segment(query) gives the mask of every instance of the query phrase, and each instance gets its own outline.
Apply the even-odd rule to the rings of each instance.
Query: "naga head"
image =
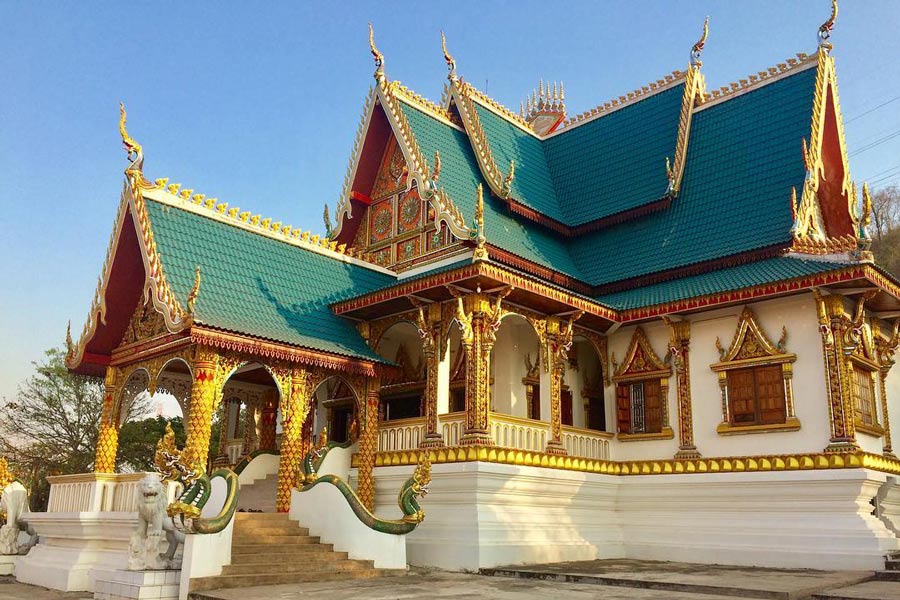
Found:
[[[177,448],[175,441],[175,435],[170,423],[167,423],[164,435],[158,442],[154,458],[154,468],[162,475],[163,481],[180,481],[187,487],[201,476],[201,470],[192,468],[182,462],[182,451]]]
[[[431,479],[431,469],[430,454],[428,451],[424,451],[416,468],[413,474],[413,484],[411,488],[415,497],[419,497],[427,495],[428,489]]]

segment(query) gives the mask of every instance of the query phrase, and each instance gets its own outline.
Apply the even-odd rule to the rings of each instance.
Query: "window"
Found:
[[[660,433],[663,428],[661,386],[659,379],[622,384],[617,384],[616,388],[617,396],[617,412],[619,432],[636,434],[645,433]]]
[[[853,364],[852,368],[853,372],[853,393],[855,404],[855,414],[857,422],[867,426],[878,426],[876,409],[875,404],[875,397],[873,381],[873,373],[869,370],[857,364]]]
[[[793,431],[800,429],[800,423],[794,412],[792,381],[795,355],[786,351],[787,330],[783,326],[780,339],[773,344],[758,323],[754,314],[749,308],[745,308],[740,316],[731,346],[725,349],[717,337],[716,344],[721,360],[709,367],[718,374],[721,391],[722,422],[716,429],[720,435]]]
[[[781,364],[737,369],[727,371],[727,381],[730,421],[733,425],[752,425],[783,424],[786,420],[784,382]]]

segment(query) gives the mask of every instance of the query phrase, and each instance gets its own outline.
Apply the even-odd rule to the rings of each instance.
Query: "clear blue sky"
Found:
[[[320,229],[323,202],[335,204],[373,67],[366,40],[366,21],[373,21],[388,76],[437,101],[446,73],[438,40],[443,27],[462,75],[514,110],[541,78],[564,80],[570,114],[580,112],[684,66],[705,16],[710,15],[711,34],[702,58],[709,87],[718,87],[816,47],[816,30],[829,13],[829,0],[780,1],[500,2],[257,3],[253,2],[148,3],[6,2],[0,4],[0,274],[0,396],[11,396],[45,348],[63,343],[68,319],[77,338],[89,306],[107,246],[126,164],[117,128],[119,100],[127,105],[130,133],[143,144],[148,178],[167,177],[210,196],[296,225]],[[863,116],[864,112],[900,95],[900,2],[842,0],[834,36],[842,106],[847,123],[851,151],[900,130],[900,99]],[[900,136],[850,158],[853,175],[860,182],[900,164]]]

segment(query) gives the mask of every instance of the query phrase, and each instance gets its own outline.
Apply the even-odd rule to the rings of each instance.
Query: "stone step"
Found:
[[[274,545],[291,545],[318,544],[320,540],[319,536],[299,535],[239,535],[235,534],[233,538],[233,545],[248,545],[248,544],[273,546]]]
[[[885,561],[885,569],[889,571],[900,571],[900,558],[890,558]]]
[[[237,512],[233,514],[238,521],[249,521],[258,519],[263,520],[286,521],[288,520],[288,513],[261,513],[241,512]]]
[[[278,564],[290,564],[296,562],[313,562],[330,558],[337,560],[348,559],[348,553],[332,551],[327,548],[321,548],[317,546],[298,546],[288,548],[284,551],[274,552],[270,551],[253,553],[232,554],[232,564],[236,565],[251,564],[257,565]]]
[[[212,577],[197,578],[191,581],[191,597],[202,598],[193,594],[197,592],[218,589],[222,589],[297,583],[330,581],[354,579],[363,579],[379,577],[380,573],[374,569],[367,569],[363,570],[339,570],[319,572],[311,572],[244,575],[223,575]]]
[[[326,554],[319,558],[312,559],[304,557],[302,561],[292,562],[279,561],[276,565],[271,562],[267,564],[250,563],[246,564],[231,564],[223,567],[222,575],[276,574],[283,573],[342,571],[355,571],[374,568],[373,561],[350,560],[343,558],[337,558],[330,554]]]
[[[896,570],[877,571],[874,578],[878,581],[887,581],[900,582],[900,571]]]
[[[815,593],[810,596],[811,600],[895,600],[900,597],[900,583],[889,581],[869,581],[845,587]]]
[[[306,536],[310,534],[308,528],[300,527],[298,523],[294,522],[280,524],[270,523],[244,523],[235,525],[234,534],[235,537],[265,536]]]
[[[274,545],[266,544],[250,543],[248,544],[233,544],[232,549],[233,561],[235,555],[264,554],[271,556],[276,555],[288,555],[316,553],[325,553],[333,551],[333,545],[329,544],[313,543],[305,544],[283,545]]]

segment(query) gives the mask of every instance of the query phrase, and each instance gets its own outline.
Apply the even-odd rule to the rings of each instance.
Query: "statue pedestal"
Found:
[[[96,570],[94,574],[94,600],[142,600],[146,599],[161,600],[177,600],[179,596],[179,588],[180,570],[139,571],[117,570]]]
[[[7,575],[13,575],[14,571],[15,559],[19,557],[16,555],[0,555],[0,576]]]

